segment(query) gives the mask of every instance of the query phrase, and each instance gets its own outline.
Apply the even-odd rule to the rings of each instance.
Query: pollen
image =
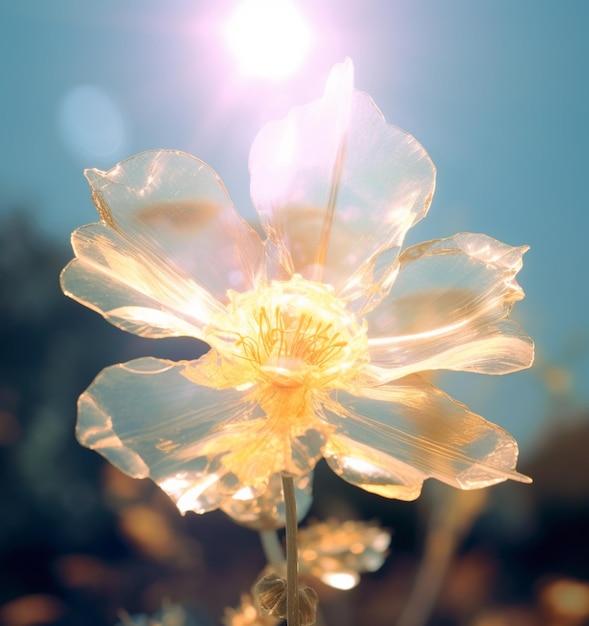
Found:
[[[224,346],[219,352],[221,357],[243,371],[249,382],[269,384],[279,387],[295,387],[324,388],[346,380],[368,360],[368,355],[365,324],[358,321],[345,307],[345,303],[336,298],[331,287],[295,276],[290,281],[275,281],[255,291],[244,293],[230,292],[231,301],[223,325]]]

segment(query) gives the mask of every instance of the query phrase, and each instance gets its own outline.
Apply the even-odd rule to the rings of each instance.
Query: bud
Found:
[[[260,615],[265,616],[269,615],[282,620],[287,618],[287,580],[274,573],[270,573],[262,578],[256,585],[255,589],[260,605]],[[312,626],[315,622],[318,597],[315,591],[309,587],[299,588],[298,597],[298,605],[301,626]]]
[[[286,580],[274,573],[266,574],[256,585],[255,589],[260,605],[260,614],[263,616],[271,615],[280,619],[285,619],[287,615],[287,585]]]

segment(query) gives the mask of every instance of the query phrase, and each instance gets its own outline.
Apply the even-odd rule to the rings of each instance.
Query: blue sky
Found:
[[[589,3],[579,0],[548,1],[538,0],[386,0],[299,2],[317,37],[309,57],[297,74],[278,83],[242,78],[216,30],[235,3],[227,2],[131,0],[30,0],[3,4],[0,13],[0,213],[24,206],[43,231],[66,246],[71,229],[97,219],[82,172],[85,167],[109,168],[123,158],[149,148],[174,148],[190,152],[211,164],[222,177],[238,208],[250,217],[247,160],[251,140],[264,122],[284,115],[290,107],[320,96],[329,68],[349,55],[355,62],[357,87],[370,93],[390,122],[410,132],[427,148],[438,169],[437,191],[429,216],[410,234],[411,243],[460,231],[483,232],[512,245],[530,244],[520,281],[528,297],[516,307],[516,317],[536,340],[541,361],[569,367],[578,401],[587,403],[589,374],[588,216],[585,189],[589,176]],[[538,370],[501,378],[457,376],[447,382],[454,395],[521,438],[524,456],[527,443],[557,427],[547,410],[547,396]]]

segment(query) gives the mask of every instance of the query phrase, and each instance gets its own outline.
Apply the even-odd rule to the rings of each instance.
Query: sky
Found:
[[[558,366],[579,407],[589,403],[589,368],[588,215],[585,188],[589,174],[589,3],[582,0],[421,0],[295,1],[312,34],[308,54],[297,71],[279,81],[243,75],[222,31],[239,2],[128,0],[28,0],[2,4],[0,11],[0,215],[23,209],[43,233],[67,247],[71,230],[97,218],[82,171],[87,167],[110,168],[123,159],[146,149],[173,148],[189,152],[209,163],[223,179],[238,209],[248,218],[254,215],[249,198],[247,160],[252,139],[265,122],[284,116],[290,108],[321,96],[330,67],[350,56],[355,64],[356,86],[372,96],[389,122],[413,134],[430,153],[438,172],[436,194],[428,217],[413,229],[407,243],[468,231],[485,233],[512,245],[530,244],[519,280],[527,295],[513,315],[537,342],[537,366],[530,371],[504,377],[456,375],[445,380],[447,390],[486,417],[504,426],[520,440],[523,454],[537,441],[559,427],[559,420],[574,419],[565,411],[548,411],[554,402],[545,385],[547,373]]]

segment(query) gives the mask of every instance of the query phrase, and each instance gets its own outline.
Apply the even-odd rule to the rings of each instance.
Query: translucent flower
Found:
[[[260,532],[272,530],[285,526],[286,518],[285,506],[282,491],[282,480],[278,474],[274,474],[270,478],[265,491],[261,496],[251,499],[245,499],[231,498],[219,507],[227,514],[243,525]],[[297,516],[299,521],[305,517],[309,510],[312,500],[312,494],[311,475],[300,477],[295,485],[295,493],[297,508]]]
[[[325,584],[338,589],[351,589],[360,582],[360,573],[377,571],[382,565],[386,557],[391,537],[390,533],[375,523],[352,521],[341,522],[335,519],[331,519],[323,523],[314,523],[299,531],[299,564],[301,573],[308,573],[318,578]]]
[[[133,477],[150,477],[172,497],[181,511],[203,512],[262,497],[273,476],[285,472],[298,479],[308,476],[321,456],[344,480],[382,496],[410,500],[418,497],[424,480],[430,476],[463,489],[484,487],[508,479],[529,480],[516,472],[517,444],[504,430],[484,420],[428,382],[419,371],[442,369],[501,374],[530,366],[533,356],[533,342],[509,317],[513,304],[524,296],[515,279],[527,247],[511,247],[483,235],[464,233],[400,250],[408,229],[427,214],[434,190],[435,169],[424,148],[411,136],[388,124],[369,96],[353,89],[353,67],[350,61],[333,68],[322,99],[292,110],[285,119],[267,124],[256,137],[250,153],[251,195],[267,238],[264,242],[235,210],[219,177],[204,162],[178,151],[145,151],[107,171],[86,171],[101,221],[77,229],[71,237],[76,258],[62,271],[63,292],[100,313],[116,326],[144,337],[190,336],[210,344],[210,351],[197,360],[176,362],[145,357],[104,369],[79,399],[77,438]]]

